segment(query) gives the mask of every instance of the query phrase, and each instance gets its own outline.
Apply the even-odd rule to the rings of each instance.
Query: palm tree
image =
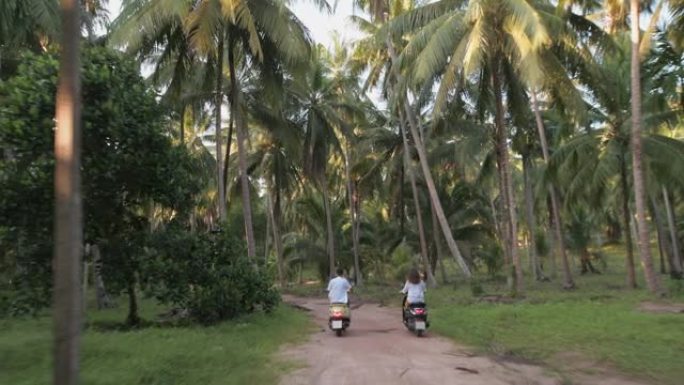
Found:
[[[81,276],[80,271],[82,255],[83,233],[80,169],[81,113],[80,90],[80,15],[79,2],[75,0],[61,0],[62,18],[62,50],[58,90],[56,101],[56,115],[57,127],[55,133],[55,194],[54,301],[54,336],[55,340],[53,381],[54,385],[75,385],[79,383],[79,355],[82,309]]]
[[[405,99],[405,90],[399,86],[392,94],[391,104],[401,111],[404,117],[399,119],[400,123],[405,119],[408,125],[414,146],[418,153],[419,163],[426,182],[431,202],[450,251],[467,277],[471,276],[470,269],[464,260],[455,241],[437,193],[435,184],[431,174],[424,143],[419,134],[418,122],[413,109]],[[384,36],[386,53],[390,61],[390,67],[386,74],[386,83],[390,86],[404,84],[404,78],[400,71],[400,65],[396,51],[390,35],[383,31],[379,31],[380,36]],[[390,7],[385,0],[373,0],[371,1],[359,1],[357,4],[368,8],[376,21],[387,23],[389,16],[388,10],[404,9],[400,3],[398,7]]]
[[[197,53],[208,60],[213,60],[215,64],[214,105],[216,117],[217,171],[217,184],[219,192],[219,215],[223,218],[225,201],[222,166],[223,161],[221,139],[221,108],[223,104],[223,95],[224,64],[227,64],[230,81],[231,120],[235,123],[237,135],[238,159],[242,189],[243,211],[248,254],[250,258],[255,259],[255,246],[250,197],[245,144],[248,120],[242,106],[241,88],[238,75],[247,63],[253,63],[263,71],[277,71],[279,63],[287,68],[304,64],[310,53],[310,40],[304,27],[285,4],[276,0],[243,0],[235,1],[203,0],[191,2],[184,0],[174,0],[170,2],[151,0],[138,1],[126,0],[123,7],[130,6],[130,12],[137,28],[131,30],[127,40],[134,44],[169,28],[182,28],[184,38]],[[328,4],[323,0],[314,0],[321,8]]]
[[[640,15],[639,0],[631,0],[630,4],[631,24],[631,103],[632,135],[631,139],[634,186],[640,254],[647,284],[651,292],[658,295],[663,291],[659,278],[654,269],[651,252],[648,225],[646,218],[646,197],[642,155],[643,142],[641,130],[641,79],[639,46],[640,48],[640,34],[639,19]]]
[[[442,75],[435,101],[435,115],[438,119],[442,113],[450,92],[475,73],[479,73],[482,87],[486,88],[493,99],[495,128],[493,137],[495,143],[502,201],[503,227],[507,260],[513,264],[517,291],[523,291],[522,270],[517,249],[517,223],[516,202],[513,191],[505,123],[506,114],[503,103],[504,84],[517,81],[510,76],[515,75],[525,83],[533,85],[539,83],[542,72],[540,52],[549,40],[548,35],[535,4],[519,0],[498,1],[482,0],[469,2],[465,4],[444,0],[421,7],[401,18],[395,24],[396,32],[417,30],[402,54],[401,62],[410,63],[410,82],[418,84],[424,83],[437,75]]]

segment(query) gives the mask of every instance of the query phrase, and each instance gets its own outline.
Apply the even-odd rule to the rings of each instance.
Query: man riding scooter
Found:
[[[352,287],[349,281],[344,276],[344,271],[341,267],[336,270],[337,276],[330,281],[327,288],[330,305],[329,327],[339,336],[341,336],[344,330],[349,327],[350,321],[350,314],[348,294]]]

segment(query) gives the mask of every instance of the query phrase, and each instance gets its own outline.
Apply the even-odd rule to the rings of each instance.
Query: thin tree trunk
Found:
[[[133,274],[128,278],[127,287],[127,292],[129,300],[129,312],[127,318],[127,324],[130,326],[135,326],[140,323],[140,319],[138,313],[138,306],[137,299],[135,291],[135,278]]]
[[[662,213],[658,205],[656,197],[650,194],[651,205],[649,207],[651,211],[651,215],[655,220],[659,253],[660,265],[660,270],[661,274],[667,274],[665,260],[667,254],[668,261],[671,254],[671,248],[668,239],[670,235],[666,229],[664,221],[662,217]]]
[[[81,192],[81,102],[80,79],[80,17],[79,0],[61,0],[62,36],[62,48],[56,104],[55,161],[54,187],[55,191],[54,252],[53,330],[54,336],[53,365],[53,384],[58,385],[75,385],[79,383],[80,337],[82,322],[82,295],[80,286],[83,239],[83,227]]]
[[[622,195],[622,212],[626,252],[626,261],[625,259],[627,274],[627,284],[629,288],[636,288],[637,286],[634,262],[633,242],[630,221],[629,198],[629,190],[627,178],[626,162],[624,158],[620,160],[621,164],[621,175],[620,179]]]
[[[670,274],[673,279],[682,279],[683,271],[680,252],[679,241],[677,234],[677,230],[673,212],[667,189],[663,185],[662,189],[662,193],[667,215],[668,226],[672,251],[670,261]]]
[[[114,307],[114,303],[111,299],[106,290],[102,274],[102,263],[101,252],[97,244],[93,244],[91,247],[91,251],[93,258],[93,275],[96,292],[97,308],[100,310]]]
[[[272,236],[272,220],[273,214],[272,216],[273,209],[271,200],[270,196],[267,190],[267,194],[265,194],[266,208],[266,229],[264,233],[264,266],[268,266],[269,244],[270,239]]]
[[[501,172],[503,177],[505,202],[504,210],[507,210],[508,228],[508,233],[510,245],[510,253],[511,261],[513,265],[515,281],[515,291],[520,294],[524,291],[523,272],[517,245],[517,215],[515,207],[516,203],[513,191],[507,140],[506,139],[503,113],[502,88],[500,82],[498,71],[498,66],[492,66],[492,84],[494,89],[495,107],[496,142],[497,154],[500,158]]]
[[[230,154],[232,144],[232,140],[234,129],[234,117],[231,109],[229,121],[229,128],[227,138],[227,142],[225,155],[223,169],[223,183],[225,189],[228,185],[228,181]],[[230,195],[230,193],[226,193],[226,195]],[[231,107],[233,102],[231,100]]]
[[[645,178],[643,173],[641,123],[641,95],[639,50],[640,38],[639,15],[640,17],[639,0],[631,0],[631,39],[632,43],[631,62],[631,96],[632,118],[632,152],[634,187],[637,218],[639,235],[640,253],[643,268],[648,287],[652,293],[660,295],[664,293],[660,280],[654,269],[651,253],[648,224],[646,218]]]
[[[280,230],[281,212],[280,192],[276,187],[275,192],[273,186],[270,186],[269,191],[272,191],[275,197],[269,211],[269,215],[272,226],[272,233],[276,256],[278,278],[281,288],[286,286],[285,268],[283,252],[282,241]],[[271,198],[267,197],[269,204]]]
[[[356,285],[362,285],[362,279],[360,270],[359,249],[357,230],[358,230],[357,223],[358,219],[356,209],[356,204],[355,202],[356,194],[353,183],[351,178],[349,148],[344,151],[344,157],[346,181],[347,186],[352,233],[352,243],[354,258],[354,280]]]
[[[548,189],[550,196],[551,203],[552,219],[555,230],[556,245],[561,258],[564,276],[564,282],[563,287],[566,289],[571,289],[576,287],[569,264],[563,233],[563,224],[560,212],[560,203],[558,191],[555,186],[549,186]],[[544,125],[536,97],[536,92],[532,90],[531,95],[532,105],[545,163],[548,166],[550,159],[549,148]],[[556,264],[555,257],[552,257],[552,267],[553,275],[556,276]]]
[[[217,50],[217,54],[215,94],[215,127],[216,149],[217,175],[216,173],[218,192],[218,214],[220,222],[226,220],[226,211],[225,188],[223,181],[223,164],[222,139],[221,135],[222,127],[222,121],[221,117],[222,113],[223,95],[223,72],[224,40],[224,34],[221,33],[218,44]]]
[[[439,234],[438,230],[439,224],[433,207],[431,205],[432,230],[433,237],[435,245],[437,252],[437,261],[442,277],[443,283],[448,283],[448,277],[444,266],[443,259],[443,255],[444,253],[443,248]]]
[[[231,80],[231,97],[232,101],[231,108],[232,114],[234,118],[237,130],[238,163],[239,167],[245,232],[247,240],[247,245],[248,257],[256,268],[256,251],[252,215],[251,201],[249,187],[249,181],[247,171],[247,156],[245,144],[247,134],[246,119],[242,114],[240,106],[240,101],[239,84],[235,68],[234,41],[231,36],[229,47],[229,69]]]
[[[181,145],[185,145],[185,119],[187,106],[183,103],[181,108],[180,115],[180,141]]]
[[[443,233],[450,251],[452,255],[468,279],[472,275],[470,269],[461,254],[455,241],[439,198],[434,181],[432,177],[428,162],[426,151],[423,143],[420,139],[418,132],[418,124],[410,106],[403,96],[397,99],[399,108],[403,105],[409,124],[411,135],[414,139],[415,143],[415,147],[418,153],[419,160],[427,187],[431,202],[434,208]],[[396,54],[389,35],[386,44],[391,57],[392,65],[397,83],[401,83],[401,75],[396,65]]]
[[[356,222],[355,225],[356,226],[355,233],[355,241],[359,250],[359,271],[358,271],[360,280],[362,276],[360,260],[360,244],[361,210],[361,195],[359,189],[358,182],[355,182],[353,188],[354,186],[354,206]]]
[[[284,287],[287,283],[286,268],[285,264],[281,230],[282,217],[281,200],[281,195],[279,190],[277,190],[274,203],[273,220],[273,229],[274,243],[276,251],[278,268],[279,279],[281,283],[281,287]]]
[[[424,225],[422,219],[422,212],[420,204],[414,169],[411,164],[409,153],[410,153],[410,149],[405,130],[405,126],[403,118],[403,114],[399,111],[399,115],[403,145],[403,154],[405,167],[408,173],[412,191],[415,209],[416,220],[417,222],[421,253],[421,258],[424,269],[427,275],[427,282],[430,287],[434,287],[437,285],[429,263],[427,244]]]
[[[400,194],[399,198],[400,202],[399,201],[400,208],[399,206],[400,212],[400,234],[403,239],[405,232],[405,213],[404,194],[405,172],[405,165],[403,161],[401,165],[400,180]]]
[[[329,199],[329,194],[327,190],[328,187],[325,181],[325,175],[320,179],[324,179],[320,183],[320,187],[324,203],[325,214],[326,218],[327,240],[327,248],[329,260],[329,272],[331,277],[334,277],[336,272],[336,261],[335,250],[334,235],[332,221],[332,212]]]
[[[543,277],[538,263],[536,239],[536,218],[534,212],[534,195],[531,184],[531,178],[530,174],[532,170],[532,163],[529,155],[523,156],[523,173],[525,192],[526,214],[529,241],[528,244],[528,251],[530,262],[530,266],[536,280],[541,280]]]
[[[87,311],[88,283],[89,265],[88,261],[84,259],[83,263],[82,286],[82,299],[83,301],[82,308],[85,313]],[[87,250],[86,253],[87,255]]]

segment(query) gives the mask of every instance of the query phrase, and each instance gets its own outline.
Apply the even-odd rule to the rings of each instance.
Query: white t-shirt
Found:
[[[422,281],[418,284],[414,284],[408,281],[406,281],[404,288],[402,289],[402,293],[407,294],[407,299],[408,303],[424,303],[425,301],[424,294],[426,290],[426,284]]]
[[[331,303],[348,303],[348,298],[347,293],[352,286],[346,278],[337,276],[330,281],[327,290],[329,299]]]

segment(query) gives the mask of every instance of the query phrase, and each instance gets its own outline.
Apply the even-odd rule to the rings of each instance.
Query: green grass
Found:
[[[622,246],[616,245],[604,248],[605,265],[594,264],[602,271],[601,275],[574,275],[578,288],[572,291],[561,290],[560,279],[550,282],[533,282],[527,276],[525,296],[508,304],[485,302],[473,296],[470,287],[464,284],[457,287],[443,287],[428,292],[427,297],[431,313],[433,330],[475,348],[484,353],[520,357],[543,363],[563,373],[575,370],[571,357],[579,357],[600,367],[608,367],[631,377],[637,377],[665,384],[681,384],[684,372],[684,314],[656,314],[639,311],[637,306],[644,301],[658,301],[646,291],[642,272],[637,260],[638,290],[632,290],[625,288],[625,272]],[[484,295],[507,295],[506,285],[501,282],[483,281]],[[671,281],[665,276],[661,276],[665,285],[670,287],[670,298],[665,302],[678,302],[684,299],[684,294],[678,284]]]
[[[311,327],[306,315],[287,306],[282,306],[271,314],[255,314],[236,320],[209,327],[149,327],[136,330],[123,331],[104,327],[125,318],[125,308],[93,313],[89,317],[91,327],[85,332],[82,356],[82,383],[92,385],[125,385],[238,384],[276,384],[279,376],[295,364],[279,360],[275,355],[281,345],[301,341]],[[50,382],[51,364],[51,322],[49,317],[45,316],[33,319],[10,319],[0,320],[0,383],[13,385],[46,384]],[[141,313],[149,319],[158,312],[159,308],[144,301]]]

